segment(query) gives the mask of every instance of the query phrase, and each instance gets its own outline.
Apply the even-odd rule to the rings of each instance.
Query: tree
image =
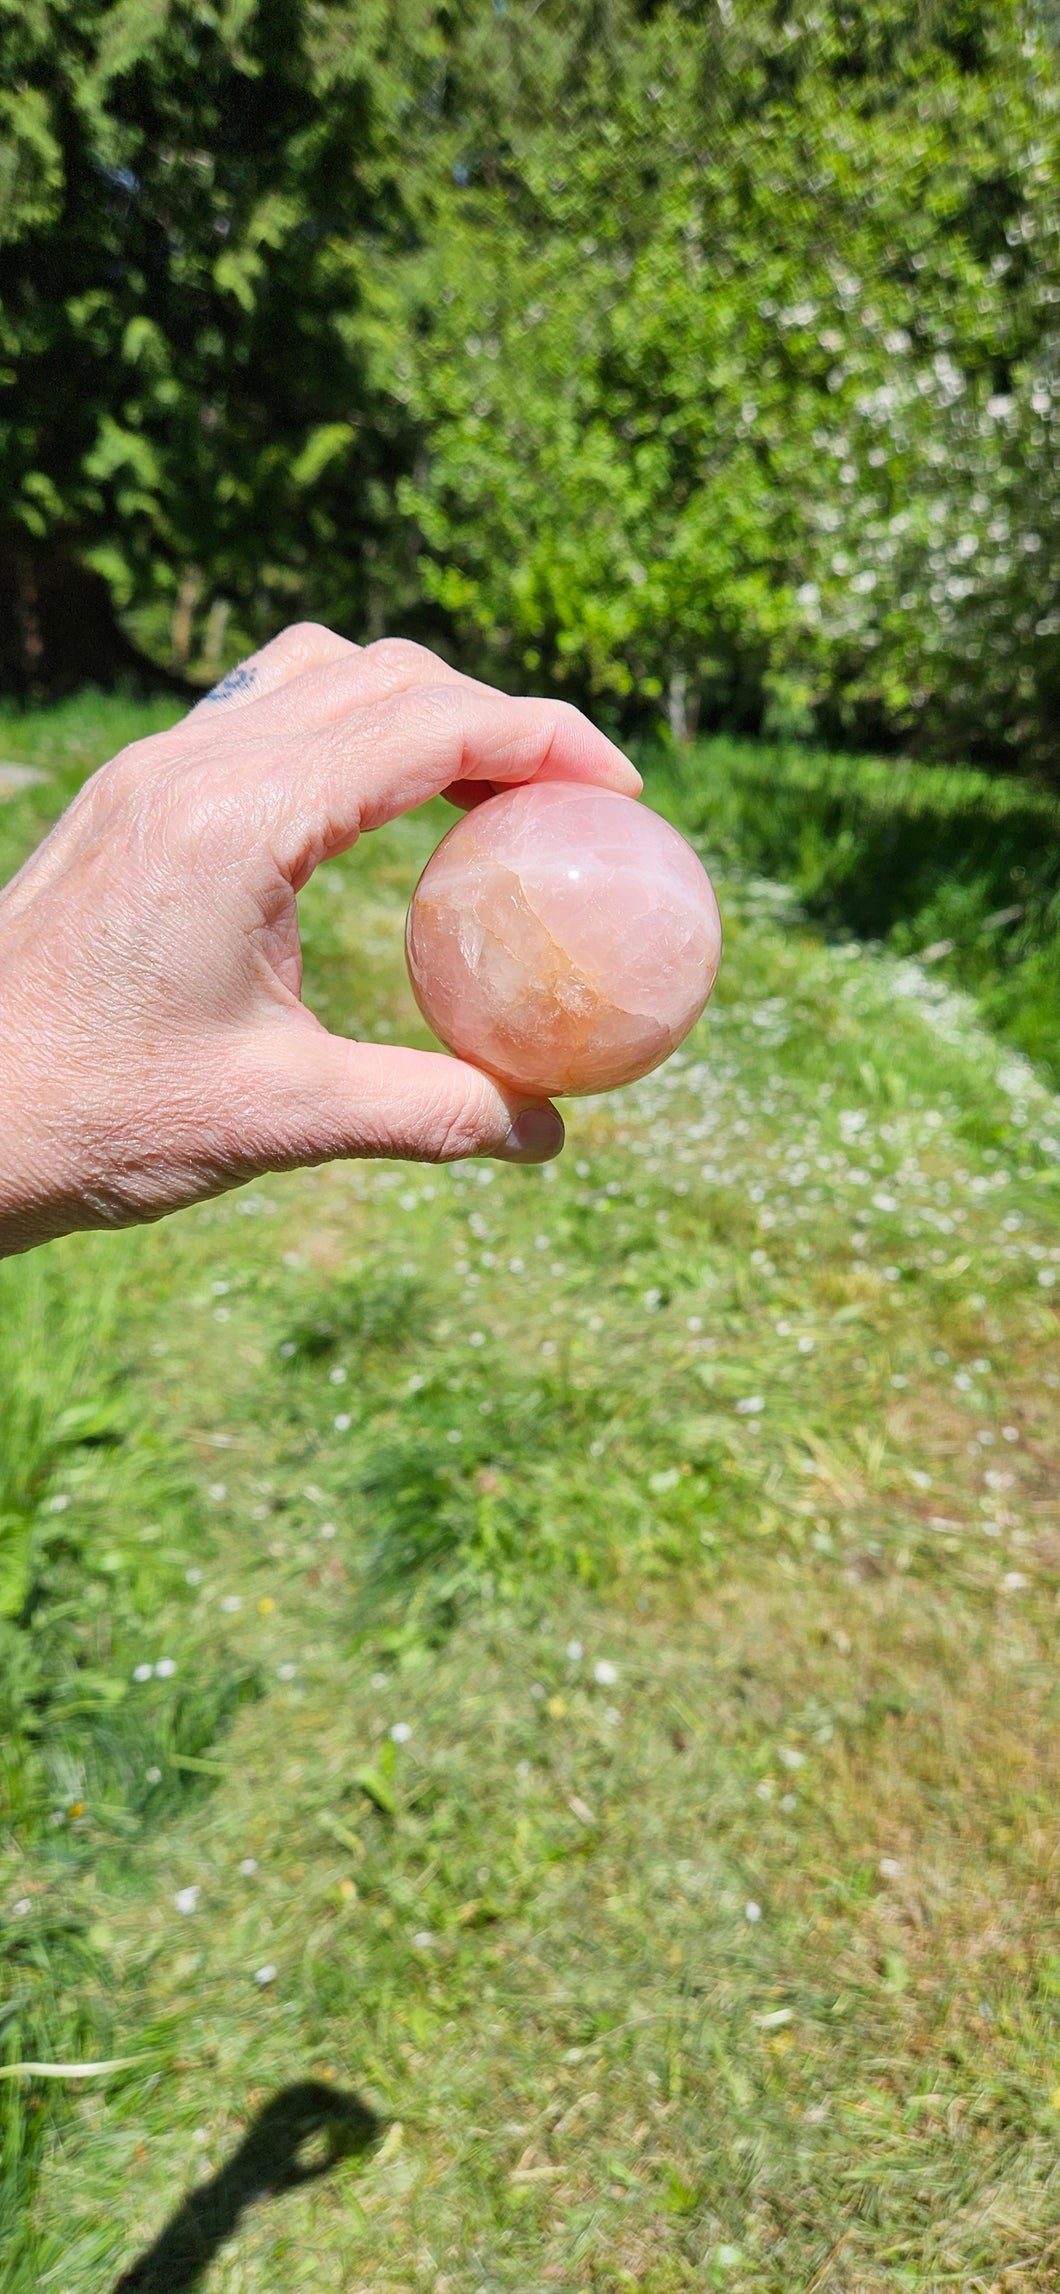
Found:
[[[399,625],[502,681],[558,688],[629,727],[665,712],[679,738],[705,721],[1055,765],[1060,671],[1060,481],[1055,464],[1060,218],[1057,49],[1031,0],[606,0],[19,0],[0,3],[0,683],[51,687],[131,660],[113,613],[176,667],[253,638],[292,613],[317,612],[356,636]]]
[[[871,8],[742,9],[738,30],[676,6],[625,11],[603,75],[577,68],[577,35],[552,46],[553,75],[534,117],[508,102],[491,146],[481,99],[446,229],[418,263],[419,327],[414,404],[430,449],[401,495],[427,546],[422,583],[507,673],[552,679],[619,711],[664,697],[678,726],[700,705],[715,720],[1005,754],[1047,764],[1054,755],[1060,536],[1050,423],[1057,396],[1048,312],[1059,297],[1056,59],[1019,0],[969,0],[954,10],[875,0]],[[533,18],[544,51],[549,11]]]
[[[307,611],[319,600],[345,625],[362,629],[380,614],[373,561],[386,550],[392,473],[408,459],[408,427],[399,403],[373,394],[360,315],[364,267],[382,261],[409,230],[408,127],[436,45],[431,11],[397,0],[216,0],[0,0],[0,497],[5,505],[0,532],[1,679],[8,685],[55,689],[85,672],[72,637],[79,609],[94,619],[97,676],[130,662],[113,620],[105,642],[98,575],[120,606],[177,608],[178,626],[223,597],[252,632],[272,624],[288,601]]]

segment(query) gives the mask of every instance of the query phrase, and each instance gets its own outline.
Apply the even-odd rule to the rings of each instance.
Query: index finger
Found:
[[[287,742],[256,785],[280,831],[277,858],[292,881],[303,882],[320,860],[347,849],[364,829],[374,828],[459,783],[490,783],[507,787],[541,778],[579,781],[636,799],[644,784],[626,755],[569,703],[508,695],[460,683],[429,688],[420,686],[319,728],[309,739]]]

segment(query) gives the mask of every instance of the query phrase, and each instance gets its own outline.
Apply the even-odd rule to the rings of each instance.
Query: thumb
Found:
[[[559,1154],[564,1142],[564,1124],[554,1106],[516,1093],[469,1064],[447,1055],[336,1038],[303,1012],[294,1023],[271,1029],[249,1047],[251,1074],[246,1077],[247,1099],[259,1112],[263,1168],[276,1169],[358,1156],[440,1162],[491,1155],[515,1163],[540,1164]]]

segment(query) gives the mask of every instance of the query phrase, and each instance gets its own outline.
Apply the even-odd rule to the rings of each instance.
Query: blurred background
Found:
[[[340,2294],[942,2294],[1053,2294],[1060,2278],[1056,1622],[1060,1585],[1060,472],[1060,21],[1051,0],[185,0],[0,0],[0,879],[10,876],[96,764],[154,729],[290,619],[319,617],[356,640],[406,633],[501,687],[567,696],[625,743],[717,879],[728,945],[716,1000],[682,1053],[635,1090],[568,1109],[568,1152],[544,1171],[354,1165],[284,1176],[133,1235],[77,1237],[0,1267],[0,2286],[3,2294]],[[308,1002],[340,1033],[425,1043],[401,958],[406,899],[449,815],[440,803],[378,832],[300,898]]]
[[[795,9],[614,0],[482,0],[184,6],[61,0],[5,15],[0,208],[3,394],[0,675],[7,692],[49,694],[129,672],[128,641],[173,675],[204,680],[295,615],[319,616],[360,639],[400,625],[502,683],[561,690],[630,730],[667,718],[678,740],[707,727],[832,739],[1055,773],[1060,689],[1060,495],[1053,441],[1060,386],[1056,30],[1050,8],[997,0]]]

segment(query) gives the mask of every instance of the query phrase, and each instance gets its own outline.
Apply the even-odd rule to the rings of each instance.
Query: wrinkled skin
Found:
[[[290,628],[232,675],[172,730],[132,745],[94,775],[0,899],[0,1253],[15,1253],[70,1229],[140,1223],[269,1171],[351,1156],[406,1157],[430,1162],[483,1155],[543,1162],[563,1145],[560,1117],[454,1058],[332,1037],[303,1005],[296,896],[318,865],[371,829],[443,790],[465,806],[499,788],[546,775],[639,794],[639,776],[620,752],[573,708],[553,701],[508,697],[460,675],[424,649],[395,639],[360,648],[310,623]]]

